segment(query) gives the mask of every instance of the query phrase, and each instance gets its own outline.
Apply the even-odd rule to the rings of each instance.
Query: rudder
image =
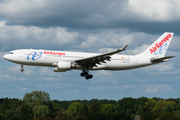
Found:
[[[161,36],[149,47],[143,52],[139,55],[146,55],[160,57],[164,57],[166,53],[172,38],[174,33],[166,32]]]

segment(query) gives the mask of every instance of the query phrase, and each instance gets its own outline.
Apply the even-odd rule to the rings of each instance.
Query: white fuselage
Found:
[[[144,51],[141,53],[137,55],[132,56],[130,55],[118,55],[117,53],[124,51],[127,47],[129,45],[126,45],[121,48],[117,50],[105,53],[91,53],[79,52],[57,51],[47,50],[27,49],[23,49],[11,51],[10,52],[9,54],[4,55],[4,58],[12,62],[16,63],[21,64],[21,72],[24,72],[23,65],[41,66],[54,67],[54,72],[65,72],[72,69],[78,70],[82,70],[81,76],[87,78],[85,79],[89,79],[93,78],[93,74],[90,74],[89,70],[125,70],[138,68],[148,66],[154,64],[164,62],[166,62],[171,58],[175,56],[165,56],[166,53],[174,33],[166,32],[164,34],[160,36],[157,40]]]
[[[77,52],[59,51],[46,50],[28,49],[19,49],[21,50],[16,50],[12,51],[8,54],[5,55],[4,58],[12,62],[17,63],[23,65],[42,66],[53,67],[57,67],[57,62],[60,61],[66,61],[73,62],[78,59],[80,59],[87,58],[92,56],[99,55],[98,53],[93,53]],[[91,70],[124,70],[131,69],[152,65],[151,61],[150,63],[151,56],[143,56],[137,55],[133,56],[127,55],[120,55],[114,54],[116,55],[112,55],[110,61],[104,61],[107,63],[102,63],[98,64],[92,68],[88,69]],[[73,69],[77,69],[81,70],[83,69],[80,65],[79,67],[71,68]]]

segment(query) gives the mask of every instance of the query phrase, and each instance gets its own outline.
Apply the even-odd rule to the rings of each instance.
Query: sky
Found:
[[[118,100],[127,97],[139,98],[143,96],[148,98],[157,97],[166,99],[171,98],[180,98],[180,61],[179,63],[180,55],[180,13],[180,0],[93,0],[22,0],[0,0],[0,98],[6,98],[4,97],[22,99],[25,94],[36,90],[48,92],[51,100],[79,100],[101,99]],[[166,55],[176,56],[167,62],[147,67],[130,70],[120,71],[106,71],[102,70],[90,72],[94,75],[93,79],[87,80],[80,76],[81,71],[75,70],[59,73],[54,73],[52,67],[44,67],[24,66],[25,71],[20,73],[20,65],[7,61],[2,56],[12,50],[21,49],[41,49],[67,51],[91,52],[98,53],[103,53],[118,49],[127,44],[128,44],[128,48],[119,54],[135,55],[145,50],[150,45],[160,36],[165,32],[174,32],[174,36],[172,40]]]

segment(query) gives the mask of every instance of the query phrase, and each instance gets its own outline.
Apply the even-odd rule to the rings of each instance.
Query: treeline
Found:
[[[96,99],[88,100],[78,100],[66,101],[50,100],[49,94],[47,92],[39,91],[33,91],[30,93],[26,93],[23,98],[23,100],[16,99],[12,99],[4,98],[0,99],[0,120],[134,120],[135,115],[141,115],[141,120],[180,120],[180,98],[174,99],[169,99],[155,98],[157,97],[151,98],[142,97],[140,98],[124,98],[117,101],[113,100],[105,100],[107,99],[101,100]]]

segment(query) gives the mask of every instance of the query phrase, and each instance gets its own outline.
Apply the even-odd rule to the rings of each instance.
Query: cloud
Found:
[[[41,48],[42,50],[42,46],[53,49],[53,45],[55,48],[59,48],[59,47],[67,44],[71,44],[71,45],[76,43],[76,39],[78,35],[78,33],[76,32],[68,32],[67,29],[59,27],[53,28],[42,28],[36,27],[30,26],[32,27],[16,26],[10,26],[6,25],[0,28],[0,43],[1,43],[0,47],[1,51],[5,51],[10,50],[21,48],[32,48],[30,47],[37,48]]]
[[[106,30],[101,30],[87,31],[90,33],[78,31],[70,31],[66,28],[58,27],[42,28],[33,26],[29,27],[23,26],[10,26],[5,24],[0,30],[0,44],[1,42],[0,49],[2,51],[9,51],[15,49],[23,49],[30,48],[45,49],[66,50],[74,50],[78,51],[82,49],[84,51],[85,48],[87,48],[92,52],[103,52],[107,51],[106,48],[110,49],[108,51],[118,49],[123,46],[127,44],[129,45],[128,49],[137,45],[138,47],[144,42],[148,42],[143,39],[150,40],[151,40],[152,36],[152,35],[145,34],[141,32],[135,32],[131,33],[126,30],[123,29],[119,31],[119,30],[108,29]],[[131,53],[135,53],[137,52],[133,52]]]
[[[133,10],[134,14],[135,14],[139,15],[140,19],[143,15],[144,17],[144,19],[142,20],[149,21],[155,21],[153,22],[159,21],[163,22],[172,21],[179,19],[180,17],[179,15],[172,14],[172,12],[178,11],[179,10],[180,2],[177,0],[165,0],[167,1],[161,0],[158,1],[154,0],[149,1],[137,0],[130,0],[129,3],[130,8]]]
[[[153,85],[143,85],[144,88],[143,91],[140,92],[146,93],[150,93],[163,92],[169,92],[173,90],[174,89],[170,86],[172,85],[162,84],[157,84]]]
[[[6,27],[5,26],[6,21],[4,20],[5,21],[0,21],[0,28],[2,27]]]
[[[178,0],[165,0],[167,1],[162,0],[158,1],[152,0],[153,1],[133,0],[128,1],[124,0],[114,0],[110,1],[106,0],[97,0],[99,1],[93,0],[89,1],[77,0],[72,1],[68,0],[64,1],[54,0],[53,2],[49,0],[43,0],[45,1],[39,0],[38,1],[30,0],[29,1],[19,0],[15,1],[11,0],[6,1],[4,0],[0,2],[0,17],[4,18],[8,20],[7,25],[18,25],[31,26],[48,27],[57,26],[76,29],[81,29],[81,28],[85,29],[108,28],[117,28],[117,29],[121,28],[128,29],[132,31],[144,32],[149,33],[162,33],[162,30],[169,31],[178,31],[179,26],[179,22],[180,16],[175,13],[178,13],[180,4]]]

